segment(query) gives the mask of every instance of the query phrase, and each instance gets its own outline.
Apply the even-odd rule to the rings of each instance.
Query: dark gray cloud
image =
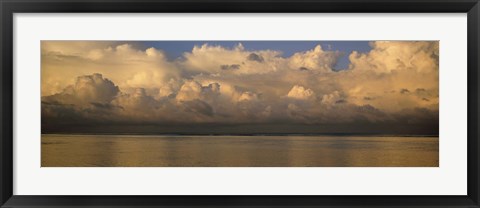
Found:
[[[195,100],[189,101],[184,101],[183,104],[186,109],[186,111],[191,112],[198,114],[207,116],[211,117],[214,115],[213,108],[207,103],[203,101],[196,99]]]
[[[400,92],[402,94],[406,94],[411,92],[407,89],[401,89]]]
[[[255,53],[252,53],[247,56],[247,60],[252,61],[260,62],[260,63],[264,62],[264,58],[261,56]]]
[[[230,65],[222,65],[219,67],[223,70],[236,70],[240,69],[240,65],[238,64],[234,64]]]

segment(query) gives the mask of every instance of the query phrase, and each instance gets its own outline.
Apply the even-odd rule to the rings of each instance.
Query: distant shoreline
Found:
[[[285,133],[266,133],[244,134],[190,134],[174,133],[152,134],[127,133],[42,133],[41,135],[68,135],[89,136],[87,135],[96,136],[326,136],[349,137],[353,136],[376,137],[439,137],[439,135],[405,135],[383,134],[368,134],[334,133],[311,134]]]

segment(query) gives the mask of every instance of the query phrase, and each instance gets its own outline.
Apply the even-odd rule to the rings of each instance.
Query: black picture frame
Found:
[[[478,126],[479,110],[479,36],[479,20],[480,6],[477,0],[382,0],[268,0],[123,0],[70,0],[0,0],[1,18],[1,52],[0,61],[1,65],[0,104],[1,123],[0,162],[0,201],[1,207],[148,207],[370,207],[375,206],[390,207],[479,207],[479,130]],[[360,196],[202,196],[91,196],[87,195],[77,196],[35,196],[13,195],[13,118],[13,60],[13,13],[156,13],[166,13],[208,12],[217,13],[278,13],[282,12],[293,13],[468,13],[468,161],[468,194],[464,196],[374,196],[370,195]]]

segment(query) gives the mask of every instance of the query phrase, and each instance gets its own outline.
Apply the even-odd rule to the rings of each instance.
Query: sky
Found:
[[[181,57],[185,52],[189,52],[195,45],[200,46],[206,43],[210,45],[219,45],[228,48],[233,48],[239,44],[237,43],[242,43],[242,44],[246,50],[274,50],[282,52],[282,57],[288,57],[297,52],[306,51],[311,49],[320,44],[325,49],[344,52],[345,54],[349,54],[353,51],[366,52],[372,49],[371,48],[368,41],[284,41],[280,45],[278,41],[201,41],[148,41],[140,43],[144,50],[151,47],[160,48],[167,51],[167,57],[170,59],[175,59]],[[348,55],[340,56],[334,68],[335,70],[347,69],[349,62]]]
[[[439,43],[435,41],[42,41],[41,71],[42,75],[42,133],[112,133],[161,134],[377,134],[400,135],[438,135],[438,109]]]

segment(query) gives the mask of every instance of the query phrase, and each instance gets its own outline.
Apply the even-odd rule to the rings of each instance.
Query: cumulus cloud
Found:
[[[303,70],[307,69],[318,70],[324,72],[331,72],[333,67],[336,63],[338,59],[343,53],[336,51],[327,51],[323,50],[321,46],[317,45],[314,49],[304,52],[295,53],[289,60],[289,63],[292,68],[297,69]]]
[[[332,105],[340,103],[344,103],[346,101],[343,99],[341,99],[340,94],[338,91],[331,92],[333,93],[323,95],[321,102],[326,105]]]
[[[67,86],[75,82],[76,77],[97,73],[101,74],[108,78],[123,89],[134,88],[158,89],[165,86],[169,80],[181,80],[183,71],[173,63],[168,61],[164,52],[159,49],[152,48],[148,48],[144,50],[137,49],[135,45],[131,43],[103,42],[92,41],[42,41],[42,96],[55,94],[61,92]]]
[[[311,89],[305,88],[302,86],[296,85],[292,87],[292,89],[288,92],[287,96],[290,98],[298,99],[303,100],[313,99],[315,96],[315,94]]]
[[[88,75],[77,77],[76,81],[74,84],[67,87],[60,93],[55,94],[50,96],[46,96],[41,99],[47,102],[50,101],[59,103],[75,105],[82,105],[89,104],[92,102],[104,103],[108,103],[112,101],[119,92],[119,88],[112,81],[103,78],[101,74],[95,74],[91,75]]]
[[[368,53],[360,53],[355,51],[349,56],[351,63],[350,68],[357,70],[372,70],[378,72],[389,72],[403,70],[413,70],[419,72],[430,72],[438,69],[439,42],[434,41],[430,42],[420,41],[422,42],[414,41],[377,41],[370,43],[373,49]]]
[[[195,81],[189,80],[183,84],[178,93],[176,97],[177,100],[181,102],[181,101],[200,100],[210,100],[214,99],[214,97],[218,95],[220,90],[220,86],[218,83],[214,83],[210,84],[207,86],[203,86],[199,83]]]
[[[257,127],[245,127],[245,131],[256,129],[268,129],[272,131],[282,131],[274,126],[288,125],[314,132],[327,125],[345,126],[344,131],[355,131],[365,124],[400,126],[409,125],[426,126],[427,132],[437,132],[439,127],[431,124],[438,123],[438,42],[394,41],[378,41],[370,43],[372,50],[363,53],[355,51],[347,55],[350,62],[349,68],[340,71],[332,69],[344,52],[325,50],[319,45],[309,50],[295,53],[289,57],[283,56],[281,51],[269,50],[246,50],[241,43],[232,48],[206,44],[194,47],[177,59],[167,59],[166,52],[156,48],[142,48],[134,43],[94,42],[42,41],[42,126],[50,127],[64,123],[79,124],[96,123],[141,125],[146,123],[159,126],[177,124],[226,126],[235,125],[257,124]]]

